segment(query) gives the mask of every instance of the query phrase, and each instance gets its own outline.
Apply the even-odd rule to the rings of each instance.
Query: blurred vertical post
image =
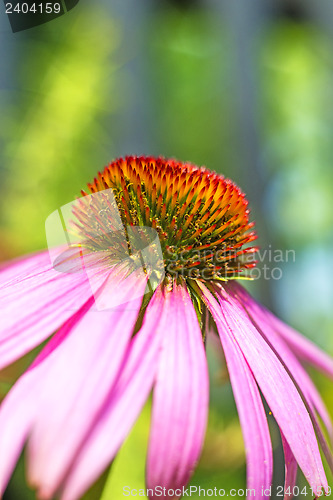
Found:
[[[0,66],[0,109],[2,110],[0,127],[1,131],[0,136],[0,143],[1,151],[3,151],[4,132],[2,133],[6,128],[6,115],[3,110],[5,109],[4,103],[7,102],[11,95],[9,91],[12,89],[14,82],[14,78],[13,74],[14,70],[14,65],[16,61],[14,50],[14,43],[13,36],[8,19],[8,17],[3,13],[0,17],[0,45],[1,49]],[[0,162],[0,179],[1,177],[4,166],[3,162]]]
[[[123,46],[127,52],[124,56],[126,59],[124,69],[129,77],[129,86],[126,90],[129,94],[129,100],[117,117],[119,125],[118,136],[118,141],[113,152],[113,157],[133,154],[137,155],[154,153],[154,131],[150,91],[147,81],[148,50],[147,35],[149,28],[150,1],[146,0],[130,0],[126,2],[122,0],[104,0],[105,9],[109,11],[111,16],[120,21],[121,25],[122,35],[124,42]]]
[[[305,11],[307,11],[312,21],[316,22],[333,38],[333,2],[330,0],[321,0],[314,2],[311,0],[304,0],[302,6]]]
[[[5,193],[5,183],[7,172],[7,168],[6,163],[3,158],[6,144],[8,140],[9,126],[11,119],[9,108],[17,94],[12,90],[16,88],[15,75],[15,66],[17,63],[17,53],[15,49],[14,34],[12,33],[8,17],[3,10],[0,16],[0,46],[1,50],[0,65],[0,107],[1,111],[0,124],[0,149],[2,156],[0,163],[0,193]],[[0,261],[5,260],[10,258],[11,254],[8,248],[8,243],[3,233],[0,244]],[[0,226],[4,226],[4,215],[0,209]]]

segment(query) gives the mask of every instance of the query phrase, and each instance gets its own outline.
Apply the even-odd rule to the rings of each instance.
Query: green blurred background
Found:
[[[130,154],[150,154],[176,157],[206,166],[235,180],[248,195],[262,250],[295,250],[296,261],[282,262],[282,279],[256,280],[247,285],[260,300],[333,355],[333,277],[331,261],[333,254],[333,4],[330,0],[210,0],[194,1],[102,0],[97,2],[81,0],[69,13],[42,26],[13,34],[1,3],[0,24],[0,155],[0,261],[46,247],[44,223],[48,215],[62,205],[70,202],[106,163],[119,156]],[[245,462],[243,444],[232,393],[216,354],[211,349],[211,403],[209,425],[202,459],[191,483],[207,488],[245,488]],[[87,496],[91,499],[121,499],[123,486],[144,488],[144,463],[149,424],[149,404],[115,462],[102,495],[100,482]],[[5,495],[7,499],[29,500],[36,496],[25,484],[22,460]],[[283,483],[283,461],[277,428],[270,416],[275,452],[275,485]],[[0,374],[0,386],[2,397],[22,369],[24,362]],[[313,373],[333,416],[333,384]],[[299,485],[306,484],[300,473]]]

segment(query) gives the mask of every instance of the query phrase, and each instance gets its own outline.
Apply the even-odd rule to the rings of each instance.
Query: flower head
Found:
[[[236,185],[222,176],[191,164],[157,158],[139,158],[129,157],[111,163],[88,187],[91,194],[110,189],[114,195],[123,226],[147,226],[155,229],[158,234],[163,256],[165,271],[172,275],[180,274],[185,277],[200,277],[205,280],[236,277],[245,269],[254,266],[253,262],[248,263],[245,257],[255,251],[254,247],[243,248],[247,244],[256,239],[256,233],[249,230],[255,225],[249,222],[248,203],[244,195]],[[106,230],[102,233],[110,233],[110,217],[114,219],[114,211],[109,211],[108,216],[97,221],[97,233],[101,235],[101,225]],[[93,218],[88,220],[81,214],[83,220],[82,231],[86,233]],[[99,248],[106,248],[107,240],[103,239],[103,246],[99,237]],[[116,246],[112,240],[110,251]],[[96,210],[101,209],[104,199]],[[88,194],[82,190],[83,195]]]
[[[55,254],[43,252],[11,264],[2,271],[0,296],[3,304],[0,344],[0,368],[10,364],[53,334],[30,368],[22,375],[4,400],[0,415],[0,490],[5,488],[23,446],[27,442],[29,480],[43,500],[58,495],[64,500],[77,500],[112,461],[153,389],[152,417],[147,459],[146,480],[150,498],[154,498],[154,487],[161,486],[174,492],[173,498],[181,497],[181,488],[187,484],[199,458],[204,439],[208,408],[208,375],[204,341],[209,331],[219,337],[223,348],[243,432],[247,462],[247,487],[256,491],[256,498],[268,498],[267,489],[271,486],[273,466],[271,441],[263,399],[267,402],[281,431],[286,466],[285,487],[294,487],[298,466],[303,472],[316,496],[329,491],[318,446],[317,438],[331,467],[332,457],[317,416],[332,433],[330,418],[317,390],[300,361],[306,360],[333,377],[333,360],[258,304],[237,281],[255,264],[251,257],[257,248],[248,245],[256,238],[244,195],[235,184],[214,173],[187,163],[148,157],[130,157],[113,162],[88,185],[89,190],[71,208],[68,224],[69,245],[57,247]],[[209,330],[207,318],[213,319],[214,333]]]

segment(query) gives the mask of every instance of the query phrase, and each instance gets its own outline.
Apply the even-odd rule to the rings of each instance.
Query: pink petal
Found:
[[[22,278],[23,275],[27,275],[34,274],[38,272],[40,268],[50,264],[50,259],[48,251],[42,251],[30,254],[27,256],[21,256],[10,261],[6,262],[1,262],[0,267],[0,282],[3,283],[9,282],[17,278]]]
[[[98,477],[113,459],[118,450],[139,414],[152,388],[157,368],[161,334],[166,325],[169,310],[165,308],[165,302],[163,294],[157,289],[146,310],[142,327],[133,339],[124,359],[123,368],[117,381],[112,390],[95,426],[86,440],[72,467],[61,496],[61,500],[71,500],[79,498],[84,492]]]
[[[167,325],[163,332],[162,345],[156,382],[153,398],[152,418],[147,461],[147,488],[153,488],[158,485],[176,489],[186,485],[196,465],[202,447],[206,425],[208,405],[208,376],[207,365],[203,341],[195,311],[186,288],[182,286],[174,286],[173,292],[167,292],[166,298],[167,318]]]
[[[122,294],[129,302],[134,289],[143,291],[140,299],[130,302],[126,308],[124,303],[117,309],[100,311],[89,310],[83,319],[75,325],[71,332],[57,349],[57,354],[48,365],[48,369],[43,381],[38,408],[38,413],[28,445],[29,459],[29,477],[32,483],[37,486],[39,495],[44,498],[51,498],[62,482],[79,449],[95,421],[120,370],[137,318],[146,284],[146,277],[143,272],[130,275],[114,289],[114,294]],[[108,280],[114,279],[112,273]]]
[[[29,372],[21,378],[7,396],[1,406],[0,418],[0,498],[1,498],[28,436],[30,430],[36,413],[36,408],[34,399],[30,397],[38,379],[38,373]]]
[[[2,403],[0,413],[0,498],[5,488],[24,445],[38,412],[39,393],[38,389],[48,369],[48,363],[58,347],[70,332],[72,328],[81,318],[92,305],[93,300],[90,300],[85,306],[69,320],[60,331],[55,334],[36,359],[30,368],[23,374],[10,391]]]
[[[314,491],[320,493],[323,486],[326,492],[328,487],[314,431],[309,415],[299,394],[294,384],[283,366],[272,350],[252,324],[241,305],[220,289],[216,287],[216,292],[218,296],[219,304],[206,288],[198,282],[207,303],[217,324],[219,330],[222,335],[229,335],[232,342],[237,342],[243,353],[274,416],[307,480]]]
[[[331,437],[333,436],[332,423],[328,412],[317,389],[308,374],[283,339],[274,329],[269,317],[265,313],[265,309],[250,296],[243,287],[235,283],[231,283],[226,286],[226,290],[239,300],[247,312],[251,320],[254,325],[284,364],[286,369],[289,370],[292,377],[302,393],[307,403],[310,408],[311,416],[316,419],[316,415],[314,409],[316,409],[321,417]]]
[[[231,336],[227,335],[220,329],[220,337],[225,355],[231,383],[237,406],[244,437],[247,462],[247,488],[255,491],[256,498],[268,498],[262,492],[271,486],[272,479],[273,463],[271,440],[265,412],[258,388],[252,373],[238,344],[232,340]]]
[[[283,434],[281,433],[282,442],[284,451],[285,461],[285,477],[284,490],[285,494],[284,496],[284,500],[292,499],[294,495],[293,494],[293,490],[297,480],[297,475],[298,467],[297,462]]]
[[[0,330],[0,370],[25,354],[48,337],[79,309],[92,295],[91,289],[85,273],[59,273],[52,268],[47,251],[14,264],[1,273],[0,300],[1,321]]]
[[[229,283],[225,288],[242,303],[255,327],[274,351],[277,356],[281,361],[289,375],[295,384],[302,397],[311,418],[313,425],[327,461],[330,468],[333,472],[333,458],[332,453],[319,423],[316,411],[322,419],[332,440],[333,432],[331,419],[318,391],[308,374],[290,349],[283,338],[274,329],[274,322],[272,325],[271,316],[266,314],[267,310],[253,299],[246,291],[243,287],[236,283]]]

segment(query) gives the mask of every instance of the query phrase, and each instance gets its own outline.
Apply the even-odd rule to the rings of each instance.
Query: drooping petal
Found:
[[[284,490],[285,494],[284,496],[284,500],[292,499],[294,495],[293,496],[294,487],[296,484],[298,467],[297,462],[291,450],[289,445],[284,436],[282,432],[281,436],[284,453],[285,461],[285,477]]]
[[[208,376],[207,365],[203,341],[196,314],[187,290],[181,285],[175,285],[173,291],[166,295],[167,325],[163,331],[162,346],[153,398],[152,418],[147,460],[146,480],[148,489],[159,485],[175,489],[180,488],[187,483],[197,462],[201,450],[205,432],[208,406]]]
[[[265,314],[267,310],[252,298],[243,287],[236,283],[230,283],[226,287],[229,293],[235,296],[241,303],[245,309],[255,327],[274,351],[298,389],[301,395],[309,413],[320,444],[330,468],[333,472],[333,457],[331,449],[323,432],[316,411],[324,423],[332,442],[333,430],[330,416],[322,399],[315,385],[301,364],[292,351],[292,347],[286,343],[284,338],[280,336],[274,328],[274,322],[271,321],[272,314]]]
[[[2,403],[0,411],[0,497],[1,497],[32,427],[35,419],[38,413],[39,404],[40,384],[48,370],[48,363],[52,356],[56,355],[56,350],[70,332],[73,327],[84,315],[94,302],[91,298],[83,307],[68,320],[61,330],[56,333],[41,352],[28,370],[23,374],[10,391]]]
[[[316,388],[311,379],[297,360],[293,356],[291,351],[287,357],[288,351],[285,346],[282,345],[276,354],[281,361],[286,370],[295,384],[304,402],[308,411],[318,439],[321,446],[330,469],[333,471],[333,456],[329,445],[327,439],[322,430],[316,411],[322,419],[328,432],[332,440],[332,426],[328,412]],[[266,331],[269,336],[269,345],[271,345],[274,338],[273,332],[266,327]],[[263,332],[259,328],[258,331]],[[262,336],[266,339],[265,335]],[[288,361],[286,365],[286,360]]]
[[[221,335],[221,340],[225,355],[231,383],[238,411],[244,438],[247,463],[247,489],[254,490],[256,498],[270,498],[262,493],[271,486],[272,479],[273,463],[271,440],[266,415],[257,385],[250,369],[238,344],[232,341],[231,336],[225,335]]]
[[[252,324],[243,308],[231,296],[226,294],[222,289],[216,287],[215,291],[219,302],[215,299],[205,286],[197,282],[203,293],[203,297],[211,311],[221,335],[229,335],[232,342],[237,342],[242,351],[273,414],[307,480],[314,491],[320,494],[323,488],[328,492],[328,486],[320,455],[317,441],[310,417],[294,384],[280,361],[275,354]]]
[[[70,471],[61,495],[61,500],[71,500],[79,498],[82,494],[98,477],[113,459],[140,412],[152,388],[158,363],[158,357],[163,329],[167,328],[168,311],[165,307],[165,299],[163,293],[158,289],[149,303],[146,311],[141,329],[132,340],[123,362],[123,367],[117,381],[111,391],[94,427],[87,438]]]
[[[48,337],[79,309],[92,295],[91,288],[85,272],[64,273],[58,272],[52,267],[48,252],[44,252],[13,264],[2,272],[0,278],[0,310],[1,314],[0,335],[0,370],[25,354],[42,342]]]
[[[32,484],[37,486],[39,495],[43,498],[51,498],[61,483],[106,400],[108,394],[118,376],[139,312],[146,284],[146,276],[140,272],[132,274],[126,278],[117,275],[117,280],[113,293],[122,295],[127,302],[114,309],[101,311],[89,310],[83,319],[75,325],[71,332],[57,349],[57,354],[48,365],[48,369],[43,381],[38,408],[38,414],[28,443],[29,465],[28,475]],[[141,299],[130,300],[135,288],[136,295],[141,288]],[[108,281],[115,277],[111,274]]]
[[[247,293],[245,289],[238,284],[231,283],[226,286],[228,292],[238,299],[247,312],[251,320],[254,325],[284,364],[285,368],[288,370],[302,392],[307,404],[310,408],[311,416],[316,419],[315,409],[322,419],[332,439],[333,433],[331,419],[323,401],[316,387],[306,371],[286,343],[283,337],[279,336],[270,322],[263,307],[259,304]]]

